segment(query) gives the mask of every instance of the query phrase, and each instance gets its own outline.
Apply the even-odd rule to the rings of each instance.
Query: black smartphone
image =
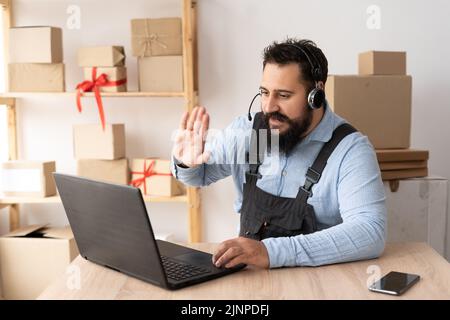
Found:
[[[400,295],[406,291],[412,286],[419,281],[420,277],[419,275],[392,271],[390,272],[379,280],[373,283],[368,289],[372,291],[394,295]]]

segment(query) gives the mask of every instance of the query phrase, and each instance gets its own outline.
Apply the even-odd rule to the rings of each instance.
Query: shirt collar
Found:
[[[325,111],[320,122],[314,129],[304,140],[305,142],[314,141],[328,142],[331,138],[336,125],[335,116],[334,112],[330,108],[326,99],[323,107]]]

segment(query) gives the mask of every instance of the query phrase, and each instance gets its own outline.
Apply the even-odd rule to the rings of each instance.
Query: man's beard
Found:
[[[311,124],[313,114],[311,108],[306,108],[306,112],[304,116],[294,119],[290,119],[284,115],[278,112],[275,112],[264,114],[264,124],[266,128],[270,128],[269,120],[272,118],[281,122],[286,123],[289,125],[288,129],[283,133],[279,134],[279,152],[288,155],[293,149],[296,145],[302,141],[303,137],[302,137],[308,130]]]

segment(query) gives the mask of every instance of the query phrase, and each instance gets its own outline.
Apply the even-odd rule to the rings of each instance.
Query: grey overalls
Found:
[[[265,150],[259,150],[259,129],[264,129],[263,113],[259,112],[254,116],[253,130],[250,142],[250,153],[256,153],[256,163],[249,163],[249,169],[245,174],[245,182],[243,186],[243,200],[241,209],[240,228],[240,236],[260,240],[271,237],[278,237],[295,236],[301,234],[307,234],[317,231],[316,219],[314,209],[311,205],[307,203],[307,199],[312,195],[311,190],[313,185],[317,183],[319,180],[329,157],[341,140],[348,135],[357,131],[350,124],[342,124],[334,130],[332,137],[322,148],[312,166],[308,168],[306,175],[306,180],[304,186],[299,189],[296,198],[288,198],[275,196],[262,190],[256,186],[257,179],[262,177],[258,170],[262,162]],[[246,159],[248,164],[250,157],[248,152]]]

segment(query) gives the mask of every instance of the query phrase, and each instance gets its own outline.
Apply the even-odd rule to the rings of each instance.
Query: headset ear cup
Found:
[[[319,109],[323,104],[325,100],[325,93],[323,89],[319,88],[315,88],[309,93],[308,98],[308,103],[311,109]]]

